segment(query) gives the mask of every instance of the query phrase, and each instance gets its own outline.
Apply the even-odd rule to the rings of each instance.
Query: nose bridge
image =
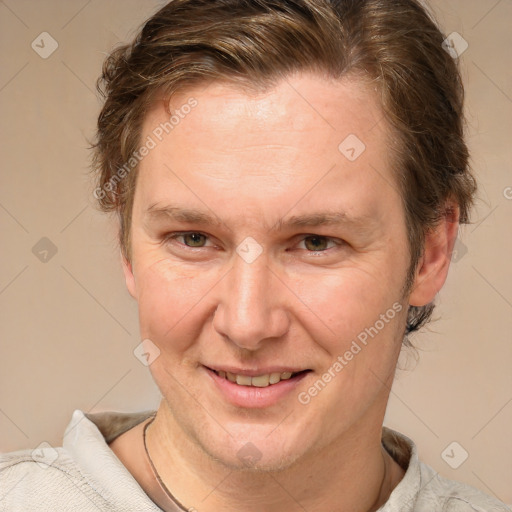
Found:
[[[237,254],[234,259],[232,268],[224,282],[218,307],[215,316],[214,325],[218,332],[226,336],[234,343],[243,348],[254,350],[267,338],[279,337],[285,333],[287,328],[287,317],[279,298],[280,294],[276,285],[276,279],[270,267],[268,259],[265,254],[261,254],[253,260],[249,259],[244,259],[244,255]]]
[[[238,312],[239,320],[257,320],[251,313],[257,313],[259,316],[266,315],[271,305],[269,301],[268,293],[270,285],[269,278],[270,271],[265,257],[261,256],[252,262],[248,262],[239,257],[234,265],[233,274],[235,283],[234,290],[236,290],[236,299],[233,304]]]

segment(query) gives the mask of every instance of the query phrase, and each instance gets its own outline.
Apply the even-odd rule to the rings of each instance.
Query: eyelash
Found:
[[[326,249],[318,251],[310,251],[305,248],[305,251],[313,255],[317,255],[327,253],[331,249],[333,249],[344,244],[344,241],[334,238],[322,235],[312,234],[308,234],[303,236],[301,242],[308,238],[316,238],[329,241],[333,243],[335,247],[329,247]],[[166,243],[167,242],[187,235],[191,235],[195,234],[203,236],[208,240],[209,236],[204,233],[197,231],[189,231],[185,232],[179,232],[167,234],[164,238]],[[196,249],[198,250],[207,248],[209,246],[197,247],[192,247],[182,243],[179,244],[187,249],[193,250]]]

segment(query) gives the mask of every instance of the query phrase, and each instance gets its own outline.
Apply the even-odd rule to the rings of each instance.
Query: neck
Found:
[[[365,419],[336,441],[281,471],[265,472],[249,469],[235,470],[210,457],[178,425],[163,401],[154,421],[147,430],[146,445],[154,467],[163,485],[184,508],[204,512],[212,512],[221,509],[227,512],[243,510],[248,512],[264,510],[270,512],[286,510],[290,511],[353,510],[373,512],[386,502],[393,488],[403,476],[403,472],[387,453],[381,444],[381,428],[369,429],[367,425],[377,424]],[[152,497],[162,506],[165,499],[169,505],[167,509],[172,510],[170,498],[165,498],[161,489],[157,489]]]

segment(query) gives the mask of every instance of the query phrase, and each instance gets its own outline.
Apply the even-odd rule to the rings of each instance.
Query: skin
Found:
[[[255,94],[218,82],[174,95],[171,106],[176,110],[192,96],[199,103],[141,162],[136,186],[132,225],[132,262],[122,261],[127,287],[138,303],[142,339],[150,339],[161,353],[149,367],[163,397],[155,420],[147,431],[148,450],[162,480],[181,503],[202,512],[216,511],[378,510],[405,473],[380,445],[383,420],[403,336],[408,305],[423,305],[433,300],[446,278],[458,226],[457,207],[426,237],[424,254],[417,267],[412,291],[403,293],[409,262],[405,216],[394,178],[388,143],[391,132],[384,120],[376,92],[356,79],[330,82],[314,74],[297,74],[279,82],[272,90]],[[256,369],[275,364],[310,370],[294,390],[273,405],[264,408],[234,407],[217,389],[204,367],[227,366]],[[142,443],[142,424],[117,438],[110,446],[152,499],[164,509],[169,506],[148,465]],[[298,393],[311,387],[350,347],[352,341],[396,304],[403,308],[306,406],[298,401]],[[298,215],[325,211],[345,213],[361,222],[270,230],[277,222]],[[148,216],[148,207],[170,205],[207,212],[221,222],[218,226],[177,221],[166,215]],[[145,118],[141,141],[169,117],[159,100]],[[349,161],[337,147],[350,134],[355,134],[367,147],[355,161]],[[236,253],[237,246],[250,235],[264,251],[250,264]],[[248,441],[256,447],[261,458],[249,468],[236,454]],[[179,232],[200,232],[200,236],[168,238]]]

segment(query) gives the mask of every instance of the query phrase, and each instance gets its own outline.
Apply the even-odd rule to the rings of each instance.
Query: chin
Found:
[[[204,436],[205,432],[199,433],[195,431],[196,442],[205,453],[213,460],[224,465],[231,470],[237,471],[260,472],[277,472],[285,470],[293,466],[295,462],[306,454],[308,450],[304,440],[304,432],[276,431],[276,425],[269,425],[239,424],[235,427],[227,428],[231,436],[224,431],[219,440],[217,428],[213,428],[211,434]]]
[[[291,453],[272,449],[272,453],[265,454],[266,449],[261,450],[254,444],[249,442],[239,448],[234,454],[231,447],[222,452],[216,447],[208,454],[212,459],[233,471],[255,473],[282,472],[292,467],[304,454],[296,451]],[[244,452],[242,456],[239,452]]]

